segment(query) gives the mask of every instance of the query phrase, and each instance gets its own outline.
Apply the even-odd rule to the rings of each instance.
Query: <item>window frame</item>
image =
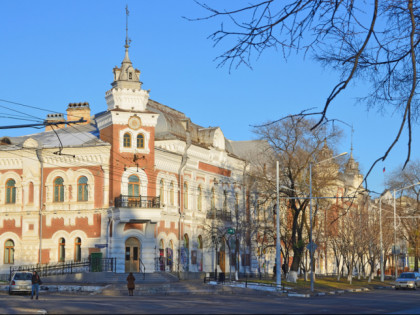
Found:
[[[3,258],[4,264],[14,264],[15,242],[11,239],[7,239],[4,243],[4,260]],[[11,242],[11,245],[8,245],[8,242]],[[7,257],[7,262],[6,260]]]
[[[170,186],[170,205],[173,206],[175,205],[174,199],[175,201],[174,195],[175,197],[174,187],[174,183],[175,182],[171,181]]]
[[[197,204],[197,210],[202,211],[202,188],[200,184],[198,187]]]
[[[66,252],[65,254],[65,249],[66,241],[64,237],[62,237],[59,239],[58,246],[58,262],[65,262]]]
[[[53,202],[57,203],[64,202],[64,179],[60,176],[58,176],[54,179],[53,184]],[[61,179],[62,182],[61,183],[57,183],[58,179],[59,180]]]
[[[79,177],[77,181],[77,201],[80,202],[84,202],[89,201],[88,181],[88,178],[85,176],[83,175]],[[80,181],[85,178],[86,180],[86,182],[85,183],[81,183]]]
[[[136,147],[139,149],[144,149],[145,147],[145,135],[143,133],[139,133],[136,138]]]
[[[13,178],[9,178],[6,182],[6,190],[5,203],[8,204],[15,204],[16,202],[16,182]],[[13,182],[12,186],[8,184],[11,182]]]
[[[133,174],[128,177],[128,186],[127,193],[129,197],[138,197],[141,195],[141,191],[140,190],[141,186],[140,184],[141,182],[139,176]],[[130,180],[132,178],[136,177],[138,181],[134,181]],[[131,189],[134,194],[130,194],[130,187]],[[135,192],[137,186],[137,194],[136,196]]]
[[[131,148],[131,134],[129,132],[125,132],[127,133],[124,133],[123,138],[123,147],[126,148]]]
[[[160,183],[159,196],[161,205],[163,204],[164,200],[164,180],[162,179],[161,178]]]
[[[76,262],[80,262],[81,260],[81,246],[82,244],[81,239],[80,237],[76,237],[74,241],[74,261]]]

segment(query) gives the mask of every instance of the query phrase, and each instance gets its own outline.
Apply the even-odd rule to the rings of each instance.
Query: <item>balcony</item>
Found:
[[[120,195],[120,196],[115,198],[115,207],[122,208],[160,208],[160,197],[156,196],[137,196]]]
[[[159,197],[153,196],[135,196],[121,195],[115,198],[115,215],[118,220],[122,223],[136,223],[157,222],[161,220],[160,200]]]
[[[231,213],[229,211],[223,210],[211,209],[207,211],[206,218],[209,219],[218,219],[223,221],[230,222],[232,221]]]

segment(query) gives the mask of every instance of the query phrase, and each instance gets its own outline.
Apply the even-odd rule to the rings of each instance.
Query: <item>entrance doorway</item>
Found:
[[[125,271],[126,273],[131,272],[139,272],[139,268],[140,248],[140,244],[139,240],[133,237],[126,239],[125,246]]]

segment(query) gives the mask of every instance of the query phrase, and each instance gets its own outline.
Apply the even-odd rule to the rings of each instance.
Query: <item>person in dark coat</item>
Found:
[[[127,287],[129,292],[129,296],[133,296],[133,292],[135,288],[135,278],[132,272],[130,272],[126,280],[127,280]]]
[[[33,297],[36,293],[36,299],[38,299],[39,291],[39,287],[41,283],[42,283],[40,278],[36,271],[33,271],[32,280],[31,278],[32,284],[31,299],[33,299]]]

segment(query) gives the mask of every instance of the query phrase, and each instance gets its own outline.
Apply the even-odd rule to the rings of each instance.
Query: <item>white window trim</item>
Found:
[[[141,128],[135,131],[129,128],[125,128],[125,129],[120,130],[120,136],[119,134],[120,142],[120,152],[136,153],[140,153],[149,154],[150,152],[149,146],[150,136],[150,132],[147,131]],[[144,148],[137,148],[137,135],[140,134],[140,133],[144,135]],[[125,134],[128,133],[131,135],[131,147],[127,148],[128,147],[124,147],[124,134]]]

